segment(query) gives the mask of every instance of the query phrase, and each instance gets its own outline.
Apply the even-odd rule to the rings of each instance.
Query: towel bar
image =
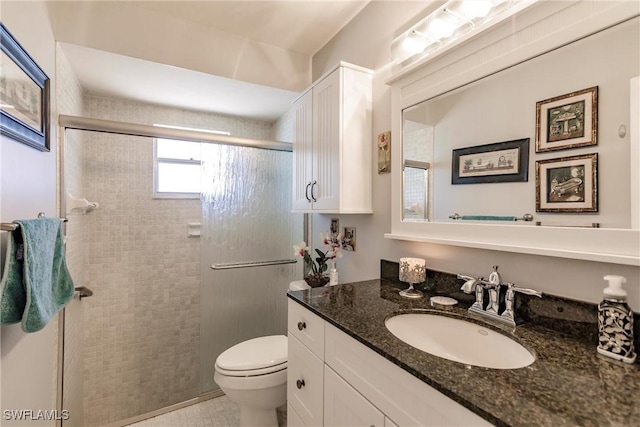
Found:
[[[0,230],[3,231],[15,231],[19,226],[19,224],[11,223],[0,223]],[[45,216],[44,212],[40,212],[37,217],[40,218],[44,218]],[[59,219],[63,222],[68,222],[67,218],[61,218]]]
[[[262,261],[250,262],[230,263],[226,263],[214,264],[210,267],[215,270],[242,268],[274,265],[289,264],[297,263],[297,259],[282,259],[284,260]]]
[[[456,213],[449,216],[450,219],[457,220],[475,220],[498,221],[527,221],[529,222],[533,220],[533,215],[528,213],[524,214],[522,217],[506,216],[498,216],[476,215],[460,215]]]

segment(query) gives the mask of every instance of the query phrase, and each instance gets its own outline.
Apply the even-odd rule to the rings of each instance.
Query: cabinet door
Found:
[[[384,426],[387,427],[399,427],[398,425],[391,420],[389,418],[385,417],[385,422]]]
[[[293,408],[291,404],[287,404],[287,427],[306,427],[301,419]]]
[[[330,426],[353,427],[361,426],[370,427],[385,427],[385,416],[381,412],[340,377],[328,366],[325,365],[324,417],[324,425],[328,427]]]
[[[311,187],[313,181],[312,168],[312,102],[312,91],[310,90],[297,100],[294,105],[295,117],[295,138],[293,146],[293,191],[292,210],[303,210],[308,211],[312,210]]]
[[[340,153],[341,141],[341,92],[340,77],[342,70],[338,69],[325,78],[313,87],[313,167],[312,194],[314,210],[338,210],[340,206],[340,180],[347,177],[340,177],[341,163]]]
[[[324,335],[325,321],[302,306],[292,300],[288,300],[288,309],[287,328],[289,332],[289,336],[294,336],[306,347],[314,353],[320,360],[324,360]]]
[[[366,346],[328,323],[325,326],[325,362],[378,409],[400,426],[491,426],[491,424],[474,413],[389,361]]]
[[[288,340],[287,393],[288,403],[292,406],[300,420],[308,427],[323,425],[323,361],[319,359],[297,339],[290,334]]]

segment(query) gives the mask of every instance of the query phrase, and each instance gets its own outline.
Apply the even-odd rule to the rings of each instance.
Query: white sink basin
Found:
[[[388,330],[399,339],[416,348],[433,355],[464,364],[495,369],[515,369],[525,367],[534,362],[535,358],[527,349],[515,341],[502,334],[477,324],[459,319],[433,314],[415,313],[397,315],[389,318],[385,323]]]

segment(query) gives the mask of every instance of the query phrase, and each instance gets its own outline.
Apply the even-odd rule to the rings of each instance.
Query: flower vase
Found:
[[[338,272],[336,268],[336,264],[333,260],[331,263],[331,267],[329,275],[329,284],[330,286],[334,286],[338,284]]]
[[[329,281],[329,277],[319,274],[312,274],[314,275],[309,275],[304,278],[305,282],[312,288],[321,287],[326,285]]]

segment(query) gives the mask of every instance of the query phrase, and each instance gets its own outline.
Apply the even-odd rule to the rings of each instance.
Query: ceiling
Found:
[[[303,88],[310,84],[311,57],[320,49],[366,6],[369,0],[212,1],[143,1],[117,0],[96,2],[86,1],[50,2],[54,33],[85,91],[91,94],[129,99],[137,101],[270,121],[275,120],[288,110],[302,88],[298,82],[293,90],[285,81],[296,73],[286,71],[287,60],[302,62]],[[254,50],[246,49],[245,57],[254,55],[260,62],[251,63],[251,58],[234,60],[233,55],[220,53],[220,68],[200,66],[197,42],[203,40],[194,40],[193,47],[170,47],[167,41],[181,37],[195,38],[192,33],[212,37],[207,46],[215,46],[216,52],[234,52],[252,45]],[[274,77],[265,84],[261,78],[273,71]],[[133,24],[127,25],[127,17],[132,17]],[[184,60],[191,51],[194,56]]]
[[[108,97],[112,97],[153,104],[267,121],[274,121],[289,109],[293,100],[298,96],[298,92],[274,88],[168,65],[66,43],[60,44],[84,91],[89,94]]]
[[[260,1],[233,0],[211,1],[204,0],[196,1],[143,1],[119,0],[134,4],[138,7],[162,13],[188,21],[288,50],[313,55],[321,48],[369,2],[357,0],[306,0]]]

